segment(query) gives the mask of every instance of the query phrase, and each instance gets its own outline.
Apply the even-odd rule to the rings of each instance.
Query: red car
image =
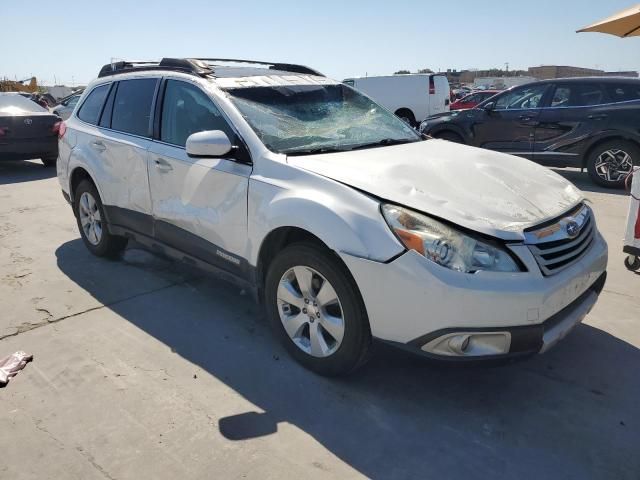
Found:
[[[500,92],[497,90],[483,90],[471,93],[464,97],[450,104],[450,110],[457,110],[473,108],[480,103]]]

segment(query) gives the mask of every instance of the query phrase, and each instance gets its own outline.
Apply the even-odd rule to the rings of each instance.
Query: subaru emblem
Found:
[[[574,221],[572,220],[567,223],[565,227],[567,234],[570,238],[574,238],[579,234],[580,230],[580,226]]]

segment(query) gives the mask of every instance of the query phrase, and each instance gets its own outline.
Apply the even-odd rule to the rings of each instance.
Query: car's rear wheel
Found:
[[[104,212],[104,208],[97,190],[94,184],[90,181],[85,179],[81,181],[74,193],[74,209],[80,234],[85,245],[94,255],[104,257],[115,258],[119,256],[126,247],[127,243],[127,238],[110,234],[108,229]]]
[[[411,110],[404,108],[403,108],[396,111],[395,114],[397,116],[406,123],[413,128],[416,128],[417,124],[415,117],[411,111]]]
[[[598,185],[609,188],[622,188],[626,177],[631,173],[634,165],[640,164],[640,148],[634,143],[624,140],[613,140],[599,145],[591,151],[587,159],[587,170],[592,180]]]
[[[272,327],[290,354],[304,366],[322,375],[332,376],[350,373],[366,362],[371,343],[371,336],[366,311],[358,290],[346,267],[329,251],[313,244],[302,243],[289,246],[279,253],[268,268],[265,283],[265,304]]]

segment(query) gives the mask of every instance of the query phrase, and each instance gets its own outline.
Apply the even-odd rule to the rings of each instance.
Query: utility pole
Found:
[[[506,76],[508,76],[509,68],[509,62],[505,62],[505,66]]]

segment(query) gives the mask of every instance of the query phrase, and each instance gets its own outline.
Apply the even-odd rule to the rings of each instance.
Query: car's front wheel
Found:
[[[127,243],[127,238],[110,234],[107,225],[103,206],[97,190],[94,184],[90,181],[85,179],[81,181],[74,193],[74,209],[80,234],[85,245],[94,255],[113,258],[119,256],[126,247]]]
[[[640,148],[634,143],[624,140],[613,140],[599,145],[591,151],[587,159],[587,169],[591,179],[597,184],[609,188],[622,188],[626,177],[631,173],[634,165],[640,164]]]
[[[334,254],[314,244],[301,243],[292,245],[281,251],[271,263],[266,274],[264,301],[272,327],[291,355],[304,366],[322,375],[332,376],[350,373],[366,362],[371,343],[371,335],[364,305],[356,285],[346,268]]]

